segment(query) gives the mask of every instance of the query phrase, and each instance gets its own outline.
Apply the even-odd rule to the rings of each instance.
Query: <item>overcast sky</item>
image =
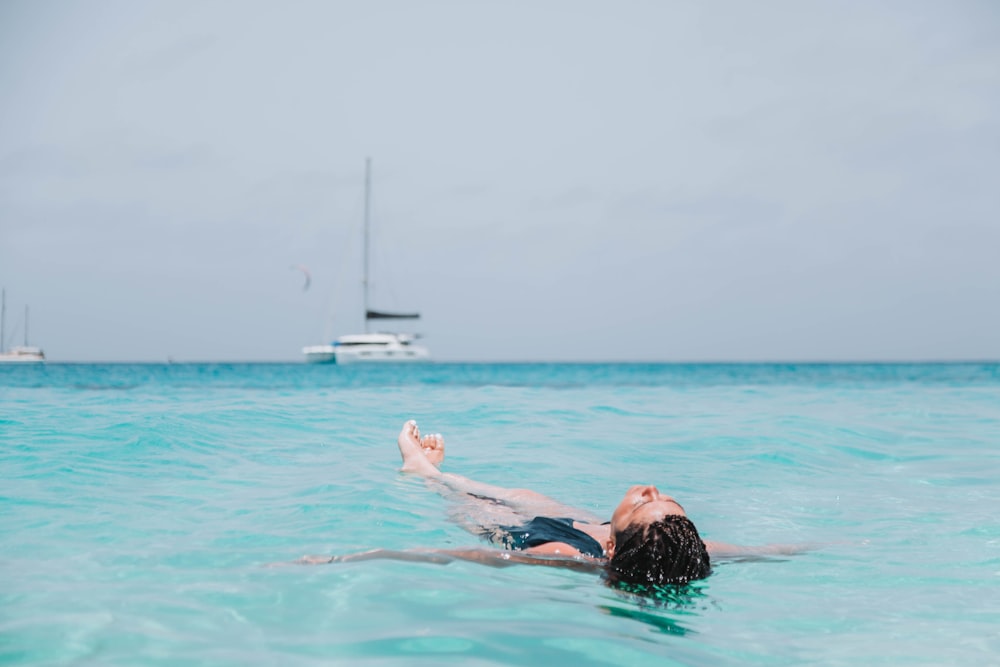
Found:
[[[31,304],[30,337],[53,361],[301,360],[301,347],[361,330],[361,235],[365,158],[373,158],[373,306],[421,311],[424,341],[439,360],[884,360],[1000,359],[1000,3],[904,0],[898,2],[448,1],[111,1],[1,0],[0,22],[0,285],[7,287],[7,343],[22,343],[25,304]],[[308,266],[313,281],[306,291],[296,265]]]

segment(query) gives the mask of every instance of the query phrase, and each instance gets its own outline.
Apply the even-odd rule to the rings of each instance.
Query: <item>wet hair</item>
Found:
[[[710,559],[706,547],[693,523],[686,517],[678,515],[669,515],[649,524],[631,524],[616,533],[614,554],[607,564],[607,579],[613,586],[655,586],[669,584],[685,584],[691,581],[707,577],[711,571]]]

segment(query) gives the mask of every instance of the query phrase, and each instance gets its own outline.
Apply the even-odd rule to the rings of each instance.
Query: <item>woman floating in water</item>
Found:
[[[467,509],[464,527],[502,549],[454,549],[407,551],[376,550],[343,556],[325,557],[306,556],[298,562],[311,564],[384,558],[441,563],[459,559],[495,565],[525,563],[604,572],[610,584],[642,587],[686,583],[707,577],[711,571],[711,557],[745,557],[797,553],[808,547],[798,546],[741,547],[703,540],[679,503],[650,485],[631,486],[607,523],[583,509],[572,507],[528,489],[510,489],[478,482],[438,469],[444,458],[444,441],[439,433],[421,437],[415,420],[406,422],[397,440],[405,471],[423,476],[445,497],[461,503]]]

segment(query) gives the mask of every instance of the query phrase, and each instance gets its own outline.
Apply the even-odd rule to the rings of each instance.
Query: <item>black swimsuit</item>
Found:
[[[505,548],[512,550],[521,550],[554,542],[560,542],[576,548],[580,553],[598,558],[604,558],[604,551],[599,542],[588,534],[574,527],[572,518],[557,518],[540,516],[520,526],[507,526],[501,527],[503,534],[500,540]]]

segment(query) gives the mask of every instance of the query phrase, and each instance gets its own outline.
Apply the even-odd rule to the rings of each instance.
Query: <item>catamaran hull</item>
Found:
[[[34,346],[15,346],[7,352],[0,353],[0,363],[43,363],[45,360],[44,352],[39,348]]]
[[[338,349],[335,354],[336,364],[395,363],[407,363],[428,361],[430,357],[428,350],[421,347],[407,347],[399,350],[387,349]]]
[[[346,347],[329,345],[305,347],[303,351],[306,363],[333,363],[341,365],[377,363],[402,363],[425,362],[430,360],[429,351],[425,348],[411,345],[388,348],[380,346],[366,346],[362,345]]]

